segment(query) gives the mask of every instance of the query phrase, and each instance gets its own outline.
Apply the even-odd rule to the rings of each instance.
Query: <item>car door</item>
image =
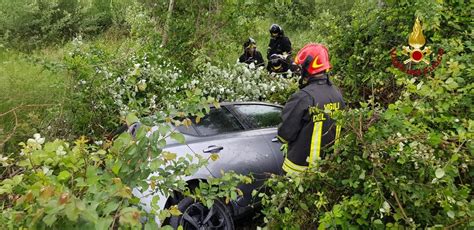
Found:
[[[273,156],[274,160],[270,172],[276,174],[282,174],[283,155],[280,149],[281,143],[276,139],[277,133],[277,128],[281,121],[281,114],[282,108],[281,106],[263,103],[258,103],[254,104],[248,103],[242,104],[234,104],[232,107],[233,112],[235,113],[249,124],[250,129],[259,130],[262,140],[269,147],[270,151]]]
[[[260,130],[248,130],[248,125],[240,119],[225,106],[220,109],[213,108],[199,123],[192,125],[199,137],[188,142],[188,146],[195,152],[200,154],[205,157],[210,157],[211,154],[217,153],[219,157],[216,161],[210,160],[207,166],[211,174],[215,177],[220,177],[222,172],[233,171],[237,173],[245,175],[252,174],[255,179],[252,184],[238,186],[244,192],[244,197],[238,200],[238,204],[242,206],[248,205],[251,200],[251,193],[253,189],[263,184],[263,179],[268,177],[274,167],[275,160],[267,143],[264,142]]]

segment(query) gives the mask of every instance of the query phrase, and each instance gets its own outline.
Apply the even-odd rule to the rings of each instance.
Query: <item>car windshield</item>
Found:
[[[203,117],[199,123],[195,123],[196,119],[190,119],[194,122],[192,127],[179,126],[177,128],[181,133],[196,136],[208,136],[238,131],[244,130],[239,121],[224,107],[219,108],[221,109],[211,108],[210,113]]]
[[[281,122],[281,108],[274,106],[265,105],[251,104],[245,104],[241,105],[234,105],[234,110],[241,114],[243,114],[247,120],[251,123],[254,128],[263,128],[274,127],[278,126]]]

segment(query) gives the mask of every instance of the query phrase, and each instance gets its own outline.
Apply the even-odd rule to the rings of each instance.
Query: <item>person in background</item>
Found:
[[[281,73],[282,76],[286,78],[287,76],[287,74],[286,74],[290,68],[290,64],[287,61],[283,55],[277,54],[272,54],[269,59],[268,61],[267,70],[271,73]]]
[[[301,77],[299,83],[300,90],[292,95],[285,105],[282,114],[282,122],[278,129],[278,138],[283,144],[283,149],[287,148],[287,153],[282,168],[285,173],[300,173],[311,167],[316,167],[319,160],[325,157],[326,150],[332,146],[338,139],[340,134],[341,128],[332,118],[332,114],[337,111],[344,109],[345,103],[339,90],[329,79],[329,71],[331,67],[328,51],[324,45],[318,44],[308,44],[298,52],[295,58],[295,64],[300,65]]]
[[[290,41],[289,38],[284,35],[284,32],[282,28],[277,24],[272,24],[269,30],[271,36],[267,52],[267,58],[270,59],[271,55],[275,54],[279,54],[285,56],[290,56],[292,51],[292,46]]]
[[[265,64],[261,53],[257,50],[255,41],[253,38],[249,38],[243,45],[244,52],[239,58],[239,62],[241,63],[245,63],[249,65],[252,63],[256,66],[254,67],[264,66]]]

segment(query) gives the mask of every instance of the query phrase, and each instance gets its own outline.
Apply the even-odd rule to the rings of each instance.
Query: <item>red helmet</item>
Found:
[[[320,44],[311,43],[304,46],[298,53],[295,58],[294,64],[301,65],[302,69],[302,73],[303,77],[313,75],[321,72],[325,70],[328,71],[332,67],[329,61],[329,57],[328,50],[324,45]]]

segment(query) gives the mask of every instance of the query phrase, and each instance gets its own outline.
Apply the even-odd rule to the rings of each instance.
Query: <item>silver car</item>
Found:
[[[257,201],[253,199],[251,194],[254,189],[261,189],[264,182],[271,174],[282,174],[283,155],[280,149],[281,144],[276,140],[277,127],[281,120],[282,106],[273,104],[258,102],[234,102],[232,103],[222,103],[219,109],[212,107],[210,111],[200,122],[189,127],[181,126],[177,128],[186,137],[186,145],[175,143],[168,144],[165,150],[183,155],[191,151],[207,158],[211,153],[218,153],[219,159],[211,162],[187,180],[189,186],[197,186],[200,181],[204,181],[210,177],[220,177],[222,171],[232,171],[245,175],[252,175],[254,179],[252,184],[245,184],[239,186],[243,193],[236,201],[232,201],[226,204],[217,200],[211,209],[206,208],[203,204],[188,198],[177,195],[173,197],[159,199],[159,207],[166,208],[176,204],[184,215],[169,218],[166,223],[176,227],[181,225],[186,229],[234,229],[233,221],[245,217],[253,208]],[[151,196],[147,196],[147,192],[142,194],[135,190],[134,195],[140,198],[142,204],[146,210],[150,208]]]

